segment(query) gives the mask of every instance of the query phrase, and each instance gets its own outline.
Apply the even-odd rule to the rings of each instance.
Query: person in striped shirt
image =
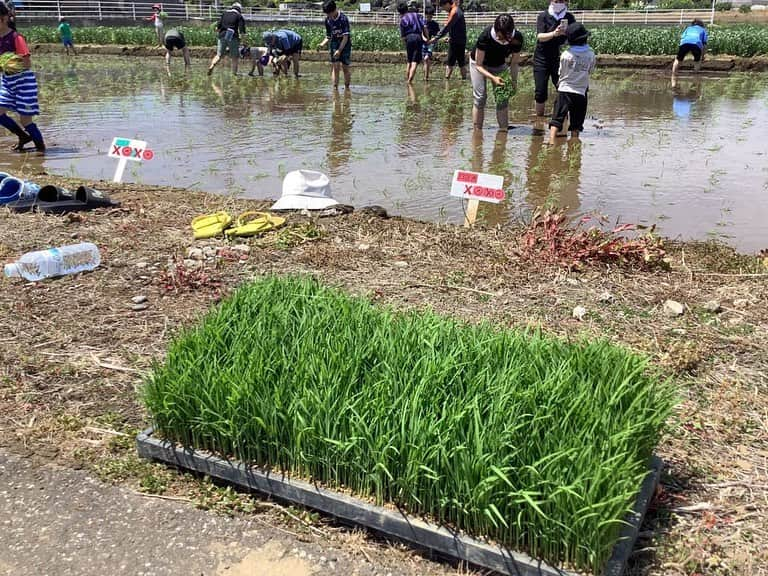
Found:
[[[30,52],[23,37],[9,26],[10,14],[6,5],[0,1],[0,65],[2,72],[0,79],[0,124],[18,137],[18,142],[11,150],[22,152],[26,144],[33,142],[37,151],[43,153],[46,147],[41,133],[33,120],[34,116],[39,115],[38,88],[36,77],[31,68]],[[19,116],[21,126],[8,115],[8,111],[15,111]]]

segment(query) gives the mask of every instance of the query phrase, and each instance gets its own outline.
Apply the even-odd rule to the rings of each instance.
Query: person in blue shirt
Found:
[[[350,67],[351,59],[351,37],[349,19],[337,7],[335,0],[326,0],[323,4],[322,8],[326,16],[325,22],[326,36],[318,48],[324,48],[330,41],[330,52],[332,67],[332,81],[334,88],[338,87],[339,68],[343,69],[345,88],[349,89],[351,77]]]
[[[276,70],[281,70],[287,75],[288,70],[292,61],[294,68],[294,77],[299,78],[299,62],[303,47],[303,39],[299,34],[291,30],[285,29],[263,32],[263,39],[265,45],[269,51],[269,55],[272,60],[279,62],[279,66]]]
[[[406,47],[406,58],[407,62],[406,71],[406,82],[410,84],[413,80],[417,69],[422,60],[422,50],[424,43],[424,36],[425,22],[421,15],[413,12],[409,12],[408,5],[405,1],[401,1],[397,6],[397,10],[401,17],[400,24],[400,33]]]
[[[680,64],[688,53],[692,53],[694,60],[694,71],[698,73],[705,54],[708,39],[708,35],[703,21],[697,18],[683,31],[677,55],[673,63],[672,72],[672,84],[675,85],[678,71]]]

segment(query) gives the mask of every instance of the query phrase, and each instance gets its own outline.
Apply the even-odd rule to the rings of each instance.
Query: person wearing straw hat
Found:
[[[320,172],[311,170],[296,170],[287,173],[283,181],[281,198],[270,208],[275,211],[294,210],[323,210],[339,204],[331,195],[329,177]]]
[[[245,21],[242,15],[242,5],[238,2],[234,2],[229,9],[222,13],[216,25],[217,37],[217,52],[211,61],[207,73],[210,76],[217,64],[226,53],[230,56],[233,75],[237,75],[239,58],[240,58],[239,47],[240,34],[245,34]]]

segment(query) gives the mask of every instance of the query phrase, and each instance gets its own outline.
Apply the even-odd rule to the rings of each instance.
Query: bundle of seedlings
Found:
[[[268,277],[239,289],[197,324],[177,335],[164,360],[156,363],[143,388],[143,398],[161,438],[356,495],[365,500],[403,510],[558,565],[599,572],[620,534],[676,396],[670,383],[657,377],[643,358],[602,341],[569,343],[535,332],[510,330],[487,324],[471,325],[427,311],[398,312],[321,285],[313,279]]]

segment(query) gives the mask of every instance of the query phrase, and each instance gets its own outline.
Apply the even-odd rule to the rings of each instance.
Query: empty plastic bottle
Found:
[[[95,269],[100,263],[100,254],[97,246],[91,243],[80,243],[56,248],[51,248],[46,250],[31,252],[23,255],[17,262],[5,265],[4,272],[6,277],[22,277],[30,281],[36,281],[47,278],[77,273]]]

